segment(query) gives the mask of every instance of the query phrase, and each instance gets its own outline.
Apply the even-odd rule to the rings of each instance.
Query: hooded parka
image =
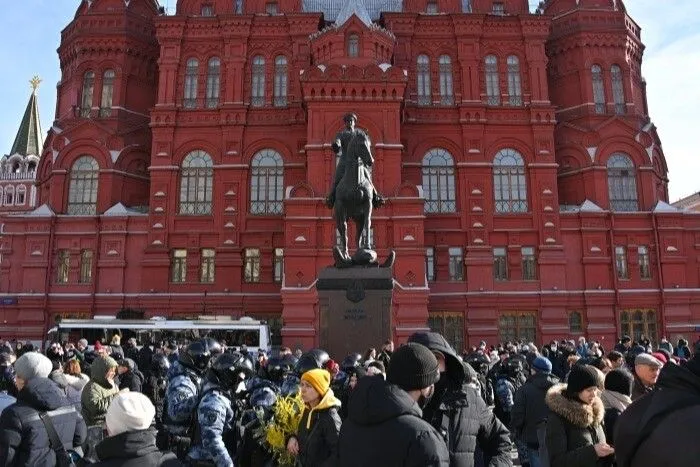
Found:
[[[375,466],[388,467],[449,467],[449,453],[441,436],[432,426],[422,419],[422,412],[418,405],[407,392],[395,385],[386,382],[381,375],[362,377],[350,397],[348,416],[341,428],[338,446],[338,461],[332,465],[343,467]]]
[[[117,385],[107,380],[106,376],[110,368],[116,368],[117,364],[111,357],[97,358],[91,365],[91,379],[84,387],[81,395],[82,413],[84,419],[88,426],[100,425],[104,424],[106,412],[112,400],[119,391]]]
[[[549,456],[550,467],[598,467],[611,466],[611,458],[598,458],[593,445],[606,441],[602,423],[604,416],[604,407],[600,398],[596,396],[591,406],[569,398],[565,396],[566,384],[556,384],[548,390],[545,401],[550,410],[546,427],[546,444]]]
[[[445,438],[450,455],[450,467],[473,467],[475,463],[475,454],[477,446],[481,449],[489,467],[505,467],[514,465],[510,456],[511,442],[508,429],[496,417],[493,412],[485,403],[476,389],[468,385],[464,364],[457,357],[454,351],[441,334],[430,332],[413,334],[408,342],[416,342],[425,346],[434,352],[439,352],[445,356],[446,370],[436,384],[434,395],[423,411],[423,418],[431,424]]]

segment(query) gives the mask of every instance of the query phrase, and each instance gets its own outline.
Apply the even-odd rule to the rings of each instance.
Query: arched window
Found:
[[[498,69],[498,58],[494,55],[489,55],[484,58],[487,105],[495,106],[500,105],[500,83]]]
[[[114,70],[109,69],[103,73],[102,84],[102,91],[100,109],[100,117],[107,117],[111,116],[111,111],[113,103],[114,83],[116,74]]]
[[[4,203],[4,194],[3,189],[0,185],[0,205],[3,205]]]
[[[279,153],[271,149],[264,149],[255,154],[251,162],[251,173],[250,210],[251,214],[260,215],[274,215],[281,214],[283,209],[284,170],[282,157]]]
[[[22,169],[22,167],[19,161],[15,161],[12,166],[12,173],[18,174],[16,173],[21,173]]]
[[[356,34],[352,34],[348,36],[347,49],[347,53],[348,57],[354,58],[359,56],[359,36]]]
[[[198,73],[198,60],[194,58],[189,58],[186,63],[186,67],[184,89],[184,99],[183,106],[189,109],[196,108],[197,104]]]
[[[593,95],[595,114],[604,114],[606,110],[605,92],[603,79],[602,68],[598,65],[594,65],[591,67],[592,83]]]
[[[15,204],[20,206],[25,204],[26,196],[26,188],[23,184],[17,188],[15,202]]]
[[[611,75],[613,99],[615,108],[615,114],[622,115],[626,113],[626,107],[624,89],[622,72],[620,66],[614,64],[611,68]]]
[[[27,168],[28,173],[32,173],[36,171],[36,163],[32,161],[33,162],[29,162]]]
[[[67,214],[72,215],[96,215],[98,188],[99,166],[96,160],[90,156],[82,156],[74,162],[70,172],[70,178]]]
[[[12,186],[8,186],[5,188],[4,201],[4,205],[8,206],[12,206],[15,202],[14,195],[14,187]]]
[[[251,105],[258,107],[264,106],[265,102],[265,59],[261,56],[254,56],[252,63],[252,72]]]
[[[496,213],[520,213],[527,212],[528,208],[527,197],[527,192],[524,161],[520,153],[512,149],[503,149],[495,156],[493,165],[494,193],[495,209]]]
[[[287,106],[288,80],[288,75],[287,60],[285,56],[277,56],[275,60],[274,91],[274,97],[273,102],[276,107],[283,107]]]
[[[206,108],[215,108],[219,105],[220,87],[220,78],[221,62],[219,58],[214,57],[209,60],[207,74],[206,99]]]
[[[81,117],[89,117],[93,103],[94,88],[95,80],[95,74],[93,71],[89,71],[84,74],[81,100],[80,113]]]
[[[183,215],[210,215],[212,206],[213,164],[211,156],[202,150],[196,150],[189,153],[183,160],[180,185],[180,208],[179,213]]]
[[[625,154],[617,153],[611,156],[607,162],[608,184],[610,205],[610,209],[614,211],[633,212],[638,210],[638,203],[635,170],[635,167],[630,157]]]
[[[427,152],[422,161],[422,183],[425,199],[424,211],[427,213],[450,213],[456,211],[456,194],[454,172],[454,162],[450,153],[443,149],[439,148],[434,148]]]
[[[507,57],[508,79],[508,84],[509,104],[512,106],[521,106],[523,103],[522,97],[521,80],[519,61],[517,56],[512,55]]]
[[[417,58],[417,97],[419,105],[429,105],[432,103],[431,94],[430,69],[429,57],[426,55],[419,55]]]
[[[439,75],[440,83],[441,105],[454,105],[453,85],[452,65],[450,56],[446,55],[439,56]]]

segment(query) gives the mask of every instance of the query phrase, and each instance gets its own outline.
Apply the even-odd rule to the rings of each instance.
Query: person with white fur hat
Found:
[[[16,377],[15,384],[18,390],[17,402],[6,408],[0,416],[0,465],[17,467],[24,466],[50,466],[57,465],[56,454],[50,443],[50,438],[46,426],[51,423],[61,443],[66,447],[71,446],[77,448],[85,442],[87,428],[82,416],[68,400],[63,391],[47,377],[52,370],[52,363],[48,358],[38,352],[27,352],[14,363]],[[48,415],[45,421],[41,418],[44,414]]]
[[[100,467],[181,467],[181,463],[173,453],[168,451],[160,451],[156,444],[156,433],[152,426],[155,414],[155,408],[147,396],[136,392],[128,392],[119,394],[113,398],[105,416],[105,425],[108,436],[96,446],[96,451],[100,461],[89,465]]]

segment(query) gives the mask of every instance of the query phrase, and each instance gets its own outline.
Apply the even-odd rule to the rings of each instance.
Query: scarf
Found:
[[[630,396],[625,395],[618,392],[605,389],[601,394],[601,399],[606,409],[612,408],[617,410],[624,411],[632,402]]]

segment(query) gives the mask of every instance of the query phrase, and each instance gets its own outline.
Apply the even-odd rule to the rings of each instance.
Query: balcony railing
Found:
[[[34,180],[36,175],[36,171],[30,171],[32,172],[6,173],[0,173],[0,180]]]

